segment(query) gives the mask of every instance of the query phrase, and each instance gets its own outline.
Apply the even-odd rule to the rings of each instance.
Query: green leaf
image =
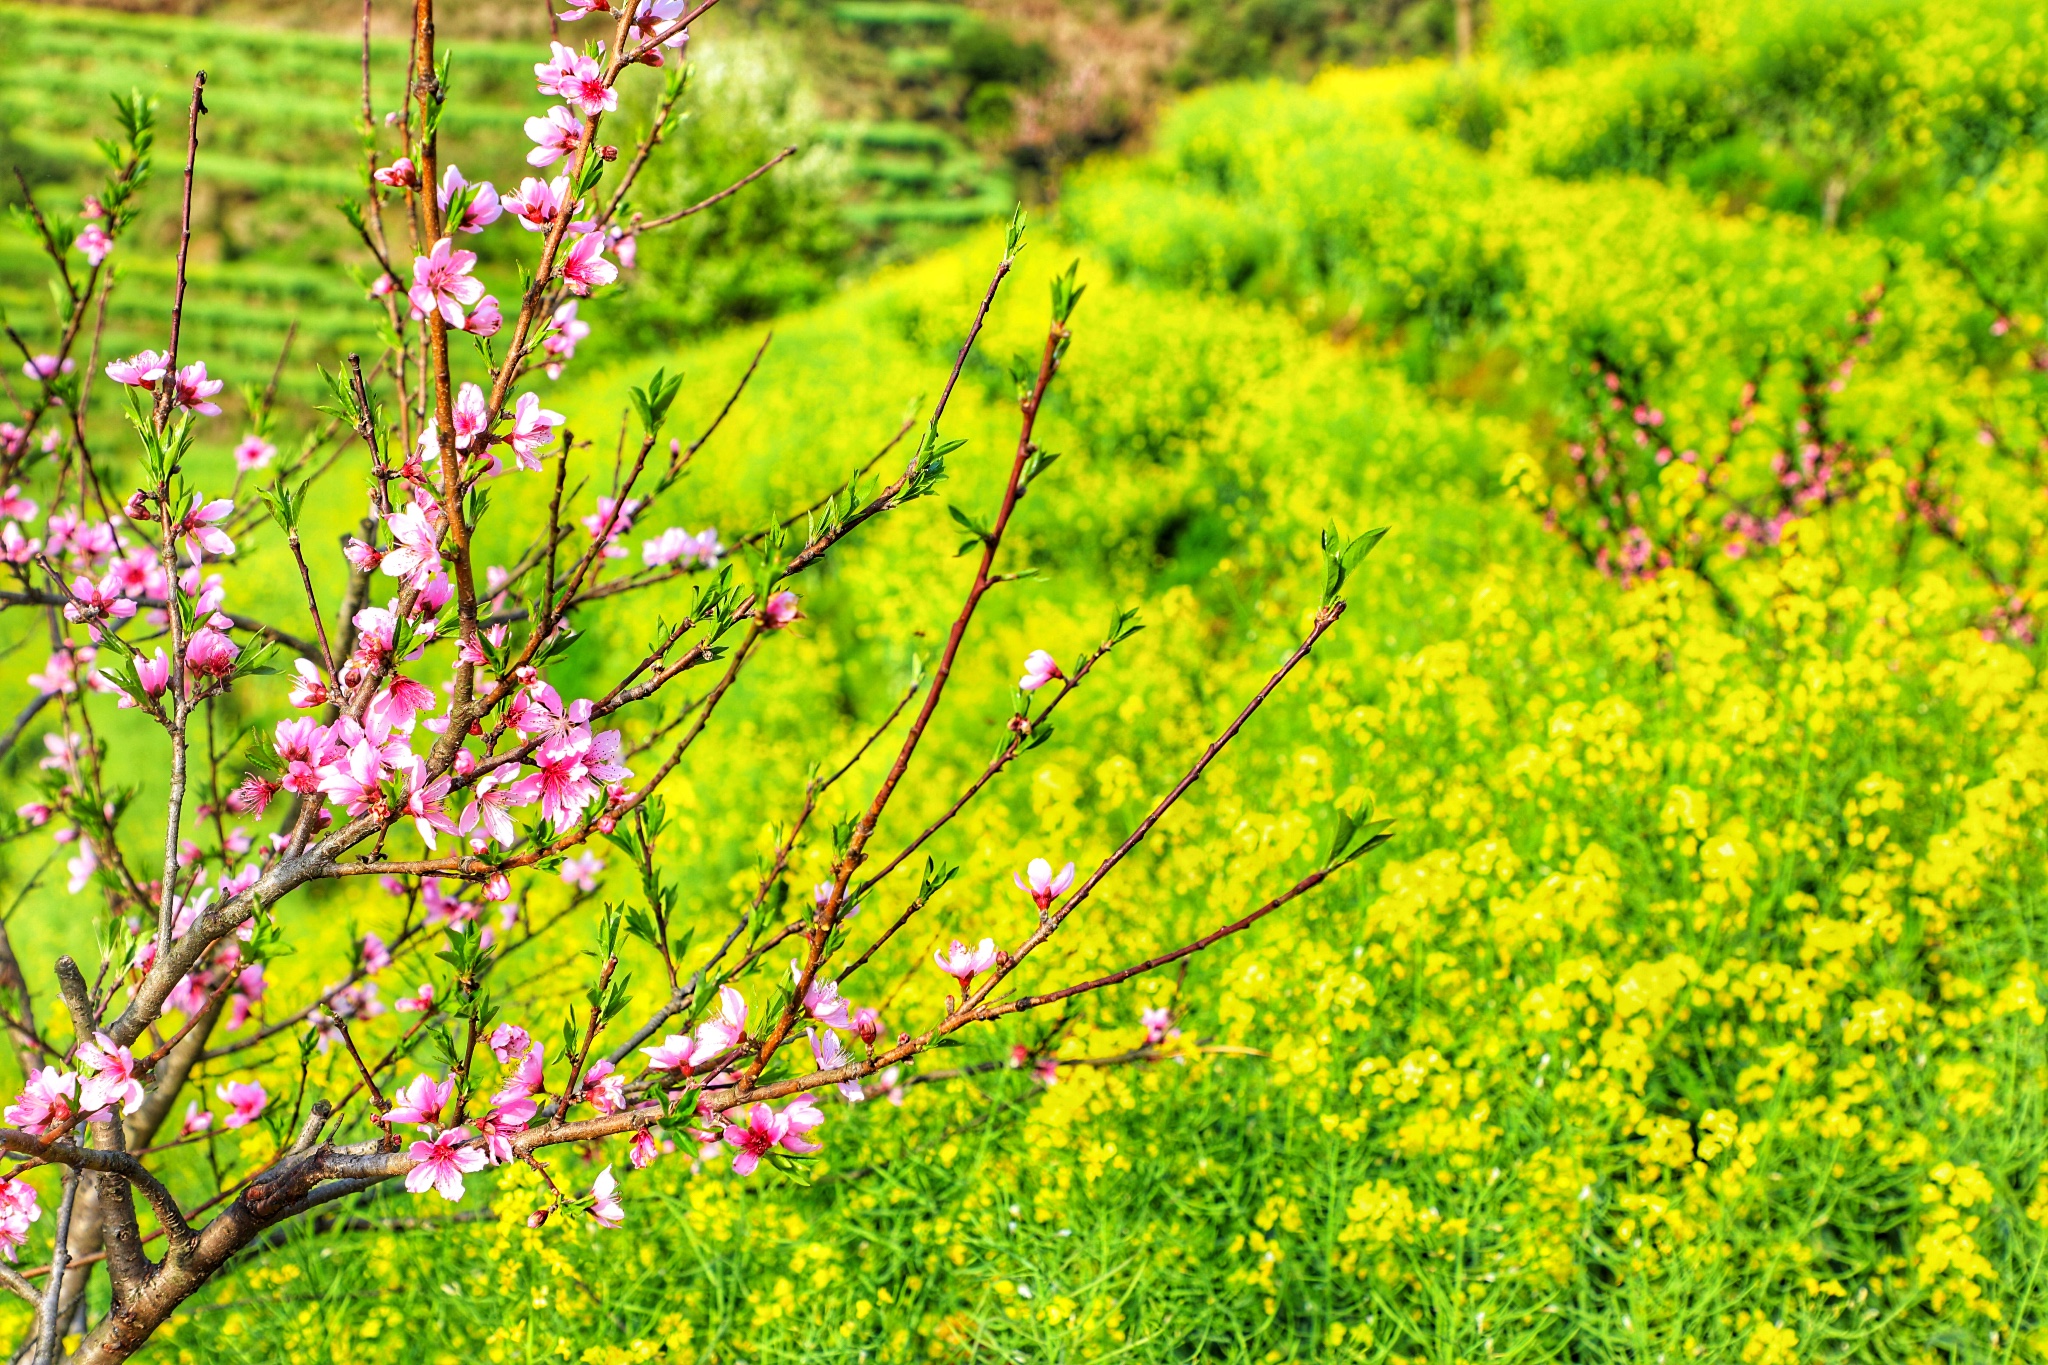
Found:
[[[1076,305],[1085,292],[1086,287],[1076,284],[1080,260],[1075,259],[1061,275],[1055,277],[1051,284],[1052,310],[1055,323],[1062,328],[1066,326]]]
[[[658,370],[645,387],[636,387],[631,390],[632,401],[645,433],[650,440],[657,436],[665,424],[671,407],[679,393],[683,378],[680,373],[672,377],[668,376],[665,370]]]
[[[1337,599],[1350,575],[1370,552],[1388,533],[1389,528],[1384,526],[1372,529],[1347,542],[1334,527],[1325,530],[1320,538],[1325,561],[1325,575],[1321,603],[1324,608],[1330,607]]]
[[[955,521],[974,536],[976,541],[985,544],[991,541],[993,536],[991,531],[957,506],[949,503],[948,512]]]

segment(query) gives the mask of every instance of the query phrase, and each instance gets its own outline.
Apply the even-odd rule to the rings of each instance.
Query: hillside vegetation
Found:
[[[943,806],[994,745],[1023,654],[1088,650],[1120,607],[1142,606],[1148,628],[1092,677],[1058,730],[938,852],[970,869],[863,985],[897,1028],[932,1018],[944,989],[929,952],[969,923],[1013,940],[1033,913],[1006,874],[1032,855],[1086,862],[1115,844],[1289,644],[1317,600],[1319,530],[1391,525],[1338,631],[1161,831],[1045,978],[1121,965],[1236,916],[1319,850],[1340,810],[1395,817],[1397,839],[1356,873],[1221,950],[946,1057],[947,1075],[830,1115],[834,1138],[807,1188],[762,1172],[734,1202],[729,1161],[667,1154],[640,1177],[630,1248],[575,1227],[528,1230],[524,1170],[500,1177],[491,1217],[420,1237],[411,1200],[368,1206],[343,1244],[289,1241],[250,1259],[154,1350],[162,1361],[890,1360],[1984,1362],[2048,1356],[2048,997],[2048,725],[2037,625],[2047,493],[2041,232],[2043,27],[2017,4],[1801,0],[1756,7],[1525,3],[1499,12],[1493,59],[1467,74],[1430,64],[1215,89],[1174,107],[1146,156],[1091,167],[1006,289],[948,428],[967,439],[945,500],[978,507],[1014,434],[1008,356],[1038,333],[1048,279],[1076,256],[1089,289],[1043,443],[1063,456],[1019,514],[1037,580],[1004,589],[976,630],[957,712],[905,824]],[[762,795],[797,802],[817,739],[851,753],[944,615],[959,531],[940,510],[897,519],[802,583],[806,621],[673,796],[669,857],[706,934],[753,885]],[[996,250],[978,237],[785,318],[748,392],[684,486],[681,522],[733,505],[763,517],[804,504],[870,455],[942,378]],[[682,364],[681,412],[709,419],[761,340],[749,329],[618,362],[569,415],[578,430],[611,431],[630,385]],[[1158,1063],[1098,1065],[1139,1043],[1148,1006],[1171,1008],[1179,1031]],[[396,908],[373,890],[321,906],[335,933],[382,927]],[[591,617],[586,658],[639,642],[645,621]],[[1010,1041],[1058,1047],[1055,1085],[1005,1065]],[[276,1140],[253,1129],[213,1149],[230,1172]],[[84,939],[45,891],[16,913]],[[279,1038],[277,1091],[298,1082],[299,1046]],[[47,850],[0,854],[21,881]],[[284,961],[274,997],[308,996]]]

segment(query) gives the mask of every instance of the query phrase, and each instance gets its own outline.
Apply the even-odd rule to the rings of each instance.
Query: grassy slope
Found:
[[[1025,917],[1005,873],[1034,852],[1077,857],[1112,842],[1282,645],[1312,598],[1315,529],[1392,522],[1341,633],[1077,937],[1061,973],[1117,963],[1245,903],[1301,859],[1329,799],[1370,794],[1403,824],[1382,862],[1173,979],[1139,981],[1073,1019],[1070,1058],[1127,1046],[1140,1003],[1173,1001],[1192,1031],[1250,1051],[1128,1074],[1071,1069],[1043,1096],[1017,1073],[833,1116],[818,1190],[690,1172],[679,1155],[626,1184],[634,1239],[516,1226],[529,1197],[514,1177],[450,1259],[402,1231],[351,1235],[330,1256],[293,1244],[242,1270],[160,1350],[166,1360],[699,1358],[1582,1359],[1971,1358],[2038,1331],[2041,1028],[2032,995],[2044,947],[2037,848],[2044,757],[2028,652],[1977,641],[1938,564],[1897,598],[1827,568],[1869,531],[1845,515],[1765,582],[1786,629],[1731,628],[1683,588],[1620,593],[1583,570],[1499,484],[1556,392],[1544,359],[1585,319],[1621,329],[1710,408],[1709,374],[1756,328],[1824,325],[1874,245],[1821,243],[1787,222],[1718,226],[1691,197],[1642,186],[1556,191],[1388,132],[1371,83],[1307,96],[1225,94],[1191,108],[1186,125],[1260,172],[1214,186],[1215,159],[1109,175],[1076,223],[1092,292],[1046,444],[1068,455],[1025,507],[1028,554],[1049,579],[994,600],[915,809],[931,809],[985,750],[1018,656],[1041,643],[1071,658],[1118,604],[1144,602],[1152,625],[1077,703],[1054,744],[948,847],[968,868],[926,928],[1015,938]],[[953,533],[935,504],[882,528],[803,586],[810,618],[687,776],[672,859],[708,934],[764,842],[758,797],[790,799],[818,748],[845,747],[902,668],[910,632],[940,627]],[[890,276],[783,327],[754,393],[681,491],[675,521],[735,525],[834,479],[939,380],[989,251],[982,243]],[[1368,213],[1297,216],[1300,158],[1288,140],[1303,126],[1433,162],[1470,213],[1391,261],[1372,253]],[[1461,228],[1516,251],[1501,316],[1534,391],[1470,403],[1405,338],[1468,344],[1462,299],[1495,297],[1503,280],[1416,267],[1471,264]],[[946,499],[985,503],[1008,431],[999,366],[973,367],[953,431],[972,438]],[[1948,385],[1959,349],[1931,322],[1868,387],[1874,407]],[[937,1007],[923,937],[856,990],[913,1028]],[[995,320],[992,360],[1031,343],[1055,252],[1041,239]],[[753,344],[736,335],[687,352],[686,411],[709,411]],[[650,358],[576,398],[579,425],[601,431]],[[1758,254],[1774,263],[1750,313],[1724,317],[1717,287]],[[1604,204],[1599,273],[1570,270],[1584,210]],[[393,914],[365,888],[316,907],[325,924]],[[1949,285],[1923,272],[1894,307],[1938,320]],[[1375,323],[1344,345],[1300,326],[1352,315]],[[644,623],[609,619],[586,650],[632,641]],[[1726,324],[1671,351],[1665,325]],[[1218,296],[1253,282],[1287,311]],[[1422,192],[1394,206],[1433,222]],[[1110,284],[1110,262],[1154,283]],[[1679,286],[1655,264],[1692,261]]]
[[[16,141],[41,158],[54,179],[37,190],[49,213],[75,218],[78,196],[93,187],[99,160],[93,144],[112,124],[108,94],[136,90],[158,101],[156,182],[135,241],[118,257],[125,277],[112,296],[103,352],[118,356],[161,341],[178,232],[177,199],[192,71],[207,69],[209,115],[202,123],[202,160],[195,188],[193,298],[186,315],[191,350],[233,383],[261,383],[275,366],[287,327],[297,323],[305,357],[332,364],[345,349],[371,346],[375,322],[355,281],[362,253],[333,204],[354,192],[361,166],[359,44],[340,37],[54,8],[0,7],[0,30],[11,58],[0,84],[0,114]],[[455,71],[471,100],[448,118],[449,159],[475,167],[515,166],[526,145],[519,123],[532,104],[526,47],[457,46]],[[19,319],[46,311],[38,283],[43,269],[24,234],[9,232],[0,252],[0,301]],[[398,96],[392,71],[403,71],[403,43],[378,42],[373,95],[380,116]],[[33,344],[39,320],[24,323]]]
[[[194,1360],[338,1349],[353,1358],[412,1358],[402,1325],[431,1313],[451,1359],[842,1358],[1637,1359],[1697,1349],[1707,1359],[1892,1358],[1982,1334],[1989,1305],[2018,1333],[2038,1323],[2041,1029],[2031,1005],[2043,942],[2038,856],[2021,832],[2038,800],[1989,777],[2043,771],[2027,655],[1977,640],[1940,572],[1894,597],[1829,577],[1863,532],[1846,514],[1771,576],[1785,629],[1731,628],[1682,584],[1621,594],[1580,568],[1498,484],[1528,429],[1411,388],[1393,354],[1308,336],[1287,316],[1168,288],[1109,284],[1084,254],[1092,292],[1047,443],[1069,455],[1027,506],[1028,557],[1050,580],[996,603],[958,684],[967,699],[912,806],[935,806],[986,741],[1010,667],[1030,644],[1072,654],[1117,602],[1144,601],[1153,626],[1091,691],[1052,748],[949,846],[968,874],[866,990],[912,1028],[935,1007],[929,938],[969,930],[1013,938],[1025,915],[1002,875],[1022,857],[1105,847],[1278,650],[1310,599],[1309,545],[1321,523],[1395,525],[1337,639],[1093,916],[1049,980],[1125,960],[1250,903],[1303,856],[1324,802],[1372,795],[1402,826],[1384,861],[1172,979],[1151,978],[1075,1013],[1062,1051],[1077,1058],[1127,1046],[1142,1002],[1173,1002],[1192,1031],[1253,1051],[1127,1074],[1072,1068],[1044,1095],[1015,1073],[833,1116],[820,1186],[808,1192],[665,1161],[630,1185],[636,1240],[519,1229],[520,1177],[451,1265],[422,1238],[366,1232],[328,1255],[286,1248],[180,1331]],[[738,892],[759,792],[793,791],[818,731],[876,711],[909,632],[939,626],[947,526],[927,508],[847,553],[805,592],[812,625],[691,773],[674,857],[707,908]],[[830,479],[943,364],[987,247],[928,260],[784,328],[760,389],[687,491],[686,521]],[[985,501],[1004,440],[999,371],[975,366],[956,431],[972,440],[948,499]],[[1038,248],[998,317],[988,356],[1028,345],[1052,253]],[[745,337],[687,356],[700,409],[743,360]],[[1763,223],[1761,250],[1810,251],[1802,230]],[[1645,190],[1640,204],[1683,218],[1694,202]],[[1228,94],[1188,115],[1242,123]]]

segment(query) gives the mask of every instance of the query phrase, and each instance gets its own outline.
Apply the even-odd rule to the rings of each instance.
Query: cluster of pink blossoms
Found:
[[[500,1022],[486,1040],[493,1056],[505,1068],[497,1089],[475,1114],[458,1094],[455,1079],[419,1074],[393,1096],[393,1104],[379,1119],[385,1128],[416,1127],[422,1134],[406,1150],[414,1164],[404,1184],[414,1194],[433,1192],[453,1202],[465,1194],[464,1177],[489,1167],[509,1164],[517,1158],[516,1140],[534,1120],[545,1098],[562,1105],[587,1102],[602,1116],[627,1110],[626,1080],[609,1061],[600,1060],[576,1081],[574,1095],[557,1095],[547,1077],[545,1046],[520,1025]],[[616,1227],[623,1221],[623,1209],[616,1196],[616,1184],[608,1166],[592,1184],[588,1213],[603,1226]],[[649,1164],[661,1148],[651,1133],[643,1128],[633,1139],[631,1159],[636,1168]],[[548,1216],[544,1209],[529,1220],[536,1226]]]
[[[823,1149],[807,1136],[825,1121],[810,1094],[799,1094],[779,1111],[766,1104],[753,1105],[742,1123],[727,1123],[721,1130],[706,1097],[700,1096],[698,1113],[700,1126],[689,1131],[700,1148],[700,1159],[709,1161],[719,1152],[721,1142],[735,1151],[733,1170],[741,1176],[751,1176],[762,1158],[774,1149],[805,1156]],[[670,1034],[654,1046],[644,1048],[648,1072],[687,1075],[711,1067],[710,1087],[730,1086],[734,1078],[721,1068],[747,1044],[748,1006],[740,992],[728,984],[720,988],[717,1009],[690,1035]],[[831,1029],[853,1030],[870,1045],[880,1032],[880,1017],[872,1010],[861,1010],[859,1020],[851,1018],[834,982],[813,982],[805,993],[804,1006],[813,1019]],[[836,1033],[805,1030],[820,1067],[842,1065],[841,1047]],[[657,1151],[653,1134],[643,1130],[635,1139],[630,1160],[637,1169],[651,1163]],[[847,1100],[857,1102],[866,1097],[857,1083],[840,1086]],[[793,979],[802,980],[801,964],[791,962]]]
[[[477,253],[455,247],[452,233],[479,234],[508,214],[527,231],[550,232],[566,217],[570,244],[557,266],[565,288],[580,298],[617,280],[620,268],[633,266],[636,243],[622,230],[599,231],[594,221],[575,217],[585,206],[572,200],[569,177],[524,178],[515,192],[503,194],[488,180],[472,182],[452,163],[433,192],[450,231],[414,260],[412,281],[404,290],[413,322],[438,314],[449,328],[487,339],[503,328],[504,316],[499,301],[475,275]],[[550,61],[535,66],[539,92],[569,101],[525,122],[535,146],[526,161],[538,170],[575,154],[588,139],[584,118],[616,109],[617,94],[604,78],[601,42],[594,57],[555,42]],[[543,327],[541,342],[549,378],[557,378],[591,327],[577,318],[575,298],[559,306]],[[424,188],[418,168],[408,156],[371,172],[374,186],[417,193]],[[388,274],[380,276],[370,290],[375,297],[397,294],[401,285]],[[513,441],[523,467],[538,468],[520,448],[520,432]]]
[[[165,352],[146,350],[126,359],[111,362],[104,368],[107,377],[118,384],[154,392],[169,377],[173,386],[173,406],[207,416],[219,416],[221,409],[211,399],[224,388],[224,381],[209,378],[205,362],[195,362],[179,367],[174,377],[170,373],[171,357]]]
[[[38,1137],[55,1134],[82,1122],[110,1122],[117,1108],[122,1115],[131,1114],[143,1104],[144,1090],[135,1075],[136,1061],[129,1048],[117,1046],[105,1033],[95,1033],[94,1040],[76,1048],[77,1071],[68,1071],[54,1065],[32,1070],[23,1088],[1,1116],[9,1124]]]
[[[708,527],[694,536],[680,528],[670,528],[642,545],[642,561],[648,567],[663,567],[673,564],[694,565],[707,569],[715,568],[726,552],[715,527]]]
[[[592,728],[593,704],[581,698],[566,703],[528,667],[505,710],[505,729],[532,745],[523,758],[465,746],[456,756],[455,775],[475,778],[459,816],[449,808],[453,781],[448,775],[430,778],[426,761],[413,747],[416,729],[437,735],[446,725],[429,717],[441,704],[433,688],[395,669],[423,655],[423,645],[399,661],[391,658],[399,622],[396,603],[363,610],[356,615],[357,645],[332,683],[311,660],[298,660],[294,705],[316,708],[390,668],[388,678],[370,700],[361,723],[346,715],[325,726],[308,717],[278,722],[271,745],[278,764],[277,774],[251,773],[239,791],[243,807],[260,811],[280,790],[325,800],[350,816],[370,813],[410,820],[430,850],[442,835],[458,835],[479,855],[494,843],[509,850],[520,838],[511,813],[537,803],[542,817],[558,833],[576,826],[595,804],[601,813],[627,797],[622,785],[632,774],[622,761],[621,732]],[[384,572],[404,577],[425,575],[412,605],[415,639],[431,632],[434,613],[451,592],[438,563],[399,562],[396,550],[381,557]],[[502,901],[509,893],[509,881],[501,875],[487,883],[486,897]]]
[[[86,641],[67,635],[59,639],[44,666],[29,676],[30,684],[46,695],[77,695],[82,689],[118,697],[121,708],[152,706],[169,691],[179,661],[185,697],[194,698],[224,689],[234,676],[243,647],[230,636],[234,620],[225,613],[226,586],[210,562],[234,556],[235,541],[225,528],[233,513],[233,502],[196,493],[186,505],[166,509],[139,492],[113,517],[89,515],[80,509],[52,511],[34,535],[38,504],[11,486],[0,498],[0,557],[19,565],[39,560],[59,569],[64,577],[64,620],[85,628]],[[132,676],[103,668],[105,635],[134,620],[163,635],[172,624],[165,603],[175,594],[189,607],[191,626],[177,661],[161,643],[132,655]],[[52,799],[27,803],[17,813],[31,826],[43,826],[85,789],[77,766],[85,738],[67,731],[46,736],[43,769],[58,775],[58,787]],[[71,847],[69,890],[83,892],[102,861],[86,832],[59,824],[51,832],[60,845]],[[149,532],[146,522],[167,522],[167,538],[190,563],[166,565],[157,543],[165,531]],[[250,841],[237,830],[224,854],[246,853]],[[199,856],[189,842],[180,851],[181,867]],[[253,866],[229,888],[230,895],[255,877]],[[202,893],[196,880],[187,895]],[[161,377],[162,366],[153,362],[151,371]]]
[[[26,1244],[30,1226],[41,1218],[36,1190],[25,1180],[16,1178],[0,1180],[0,1252],[10,1263],[15,1261],[17,1250]]]

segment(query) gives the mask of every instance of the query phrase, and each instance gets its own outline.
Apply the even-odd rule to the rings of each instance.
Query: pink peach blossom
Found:
[[[249,434],[234,449],[233,454],[238,471],[246,473],[268,466],[277,453],[276,446],[259,435]]]
[[[803,1002],[805,1010],[814,1018],[834,1028],[844,1030],[850,1028],[847,1002],[840,997],[837,983],[814,979],[806,990]],[[794,958],[790,963],[793,983],[802,979],[802,966]]]
[[[547,182],[535,177],[524,177],[517,192],[501,198],[501,206],[517,218],[525,230],[537,232],[546,231],[567,207],[569,184],[567,176],[558,176]]]
[[[434,243],[429,254],[415,258],[413,283],[407,295],[421,316],[439,312],[448,326],[459,329],[464,325],[464,309],[477,303],[484,296],[485,286],[471,275],[477,259],[474,252],[453,249],[451,238],[443,237]]]
[[[603,234],[592,232],[581,237],[572,248],[562,266],[562,275],[571,293],[580,297],[589,295],[593,288],[605,286],[617,281],[618,267],[602,257],[602,252],[606,244]]]
[[[453,1092],[453,1078],[439,1081],[421,1072],[409,1085],[395,1093],[393,1108],[384,1115],[387,1123],[421,1126],[438,1124],[440,1116]]]
[[[492,1102],[497,1104],[546,1092],[547,1086],[545,1075],[545,1045],[535,1041],[518,1060],[513,1072]]]
[[[438,508],[420,506],[415,500],[385,519],[397,547],[384,554],[379,567],[384,574],[402,580],[409,586],[419,590],[443,566],[438,547],[441,530],[441,518]]]
[[[222,679],[232,673],[235,660],[241,650],[226,635],[209,625],[195,632],[186,647],[186,665],[193,673],[202,677]]]
[[[695,1034],[695,1047],[691,1057],[691,1065],[696,1066],[708,1063],[722,1053],[738,1045],[744,1038],[748,1012],[745,1000],[737,988],[727,985],[720,988],[718,1011],[700,1023]]]
[[[1073,883],[1075,872],[1074,864],[1068,861],[1055,876],[1048,861],[1042,858],[1031,860],[1024,875],[1013,873],[1013,881],[1018,888],[1026,892],[1041,912],[1048,909],[1052,901],[1064,893]]]
[[[268,1102],[267,1092],[260,1083],[231,1081],[216,1089],[216,1096],[231,1106],[231,1112],[224,1120],[224,1126],[230,1129],[238,1129],[256,1121],[262,1114]]]
[[[1163,1007],[1144,1009],[1141,1014],[1141,1024],[1145,1031],[1148,1044],[1157,1045],[1178,1034],[1178,1030],[1174,1028],[1171,1011]]]
[[[483,1137],[487,1156],[492,1164],[509,1164],[516,1158],[511,1140],[525,1129],[537,1112],[537,1105],[529,1098],[518,1097],[496,1102],[479,1123],[479,1134]]]
[[[26,1181],[17,1178],[0,1181],[0,1254],[14,1262],[17,1249],[27,1244],[29,1227],[41,1217],[36,1190]]]
[[[473,1147],[461,1146],[471,1135],[467,1128],[458,1127],[438,1135],[430,1142],[421,1140],[412,1143],[406,1154],[416,1163],[405,1179],[405,1186],[410,1193],[423,1194],[431,1188],[452,1203],[464,1197],[463,1175],[482,1170],[488,1162],[485,1153]]]
[[[501,1063],[509,1062],[516,1058],[523,1058],[533,1045],[533,1041],[528,1031],[522,1026],[500,1022],[489,1035],[488,1042],[496,1059]]]
[[[473,336],[486,339],[495,335],[502,329],[503,317],[498,300],[494,295],[486,293],[469,314],[463,326],[463,330]]]
[[[76,1054],[84,1078],[79,1091],[80,1108],[89,1111],[97,1110],[119,1103],[123,1114],[132,1114],[144,1102],[143,1088],[134,1075],[136,1063],[130,1048],[118,1046],[105,1032],[96,1032],[93,1043],[79,1045]]]
[[[565,363],[572,358],[579,343],[591,334],[591,325],[577,318],[578,300],[572,298],[558,307],[552,317],[549,334],[544,338],[542,349],[551,359],[545,369],[551,379],[559,379]]]
[[[176,374],[175,406],[208,416],[218,416],[222,410],[209,400],[226,386],[223,380],[208,378],[206,362],[201,361],[184,366]]]
[[[1052,681],[1063,679],[1065,675],[1051,654],[1043,650],[1035,650],[1027,656],[1024,673],[1016,685],[1025,692],[1035,691]]]
[[[32,1071],[20,1095],[0,1116],[9,1124],[39,1136],[50,1129],[61,1126],[78,1111],[73,1102],[76,1098],[79,1078],[75,1073],[63,1072],[52,1066]]]
[[[838,1036],[829,1030],[822,1031],[806,1029],[806,1037],[810,1044],[817,1067],[821,1070],[835,1070],[851,1062]],[[865,1091],[858,1080],[849,1079],[838,1083],[836,1087],[847,1102],[858,1103],[865,1099]]]
[[[434,989],[431,983],[422,983],[413,996],[405,997],[393,1001],[392,1008],[402,1013],[426,1012],[433,1008],[435,996]]]
[[[591,1217],[605,1228],[616,1228],[624,1222],[623,1208],[616,1195],[616,1182],[612,1172],[612,1167],[608,1165],[594,1181],[590,1196],[593,1202],[589,1212]]]
[[[225,557],[234,554],[234,542],[218,524],[231,516],[234,506],[232,500],[223,498],[206,501],[203,494],[195,493],[188,509],[179,520],[173,532],[175,537],[182,539],[185,549],[197,565],[204,556]]]
[[[603,67],[597,60],[557,42],[551,44],[552,56],[549,62],[536,64],[534,68],[539,94],[558,96],[576,105],[586,116],[609,112],[617,109],[617,93],[604,79]]]
[[[871,1046],[881,1032],[881,1020],[877,1011],[870,1007],[862,1007],[854,1012],[851,1018],[851,1031],[865,1043]]]
[[[626,1107],[624,1088],[625,1079],[608,1060],[600,1060],[589,1071],[582,1084],[583,1097],[602,1115],[617,1113]]]
[[[729,1124],[723,1131],[723,1140],[737,1151],[732,1167],[736,1174],[745,1177],[754,1173],[761,1158],[780,1145],[789,1134],[789,1120],[763,1103],[757,1103],[747,1111],[745,1125]]]
[[[565,157],[573,155],[582,144],[585,136],[582,124],[567,108],[559,105],[549,108],[543,116],[529,117],[523,125],[527,136],[537,144],[526,156],[527,163],[537,168],[544,168]]]
[[[606,864],[593,852],[585,850],[564,860],[560,873],[562,881],[585,892],[595,891],[596,878]]]
[[[503,211],[498,194],[490,181],[481,181],[474,184],[475,194],[467,205],[457,229],[466,233],[477,234],[500,217]],[[444,171],[437,199],[438,207],[445,212],[458,194],[472,187],[452,162]]]
[[[169,359],[165,353],[146,349],[127,359],[110,362],[105,368],[105,375],[115,383],[132,387],[151,388],[166,375]]]
[[[88,263],[94,266],[100,265],[113,248],[113,238],[97,223],[88,223],[74,240],[73,247],[86,257]]]
[[[657,1045],[640,1049],[649,1059],[647,1068],[651,1071],[664,1071],[679,1070],[688,1066],[695,1047],[693,1040],[686,1035],[670,1033]]]
[[[565,421],[564,414],[541,407],[536,395],[530,392],[520,395],[515,405],[513,427],[508,439],[516,455],[518,468],[537,472],[542,466],[541,455],[553,439],[555,432]]]
[[[935,952],[934,959],[941,970],[959,981],[963,998],[971,993],[973,977],[995,965],[997,954],[993,938],[983,938],[972,950],[958,940],[953,940],[948,951],[943,954]]]

